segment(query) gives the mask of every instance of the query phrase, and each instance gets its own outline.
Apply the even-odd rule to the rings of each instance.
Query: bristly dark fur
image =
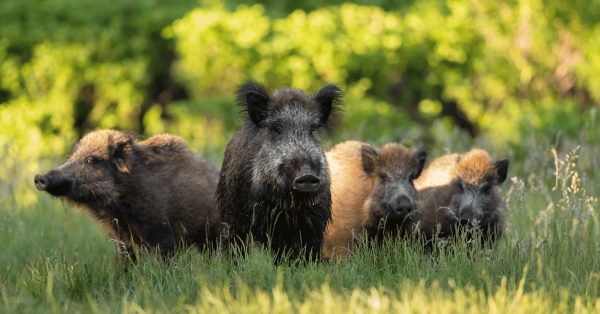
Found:
[[[236,98],[238,105],[245,107],[248,103],[247,95],[252,94],[260,97],[265,99],[268,103],[270,97],[265,87],[261,84],[253,81],[249,81],[239,86],[236,92],[237,97]]]
[[[379,150],[368,144],[364,145],[361,150],[363,169],[368,176],[377,177],[376,185],[372,192],[367,218],[364,226],[369,237],[380,242],[385,236],[405,236],[413,221],[414,209],[402,215],[395,214],[392,210],[385,210],[385,204],[395,204],[385,199],[401,191],[401,195],[407,199],[412,207],[416,201],[416,192],[413,182],[422,173],[427,157],[427,151],[423,148],[418,148],[411,151],[399,143],[388,143]],[[385,174],[385,180],[381,180],[380,174]]]
[[[414,235],[422,235],[429,245],[436,238],[441,239],[456,238],[457,234],[463,236],[469,241],[473,240],[473,232],[479,233],[482,244],[486,242],[491,244],[502,236],[504,228],[505,203],[498,190],[498,186],[504,182],[507,176],[509,161],[505,158],[494,161],[487,151],[479,149],[473,149],[465,154],[451,154],[442,156],[433,161],[426,169],[420,179],[418,191],[419,199],[419,217],[413,231]]]
[[[341,89],[335,85],[329,84],[320,89],[314,96],[317,102],[327,103],[331,104],[326,113],[328,117],[327,121],[323,121],[324,128],[328,134],[331,134],[337,127],[341,121],[342,109],[341,104],[343,101],[343,95]]]
[[[243,110],[247,115],[250,120],[257,122],[266,118],[268,111],[268,104],[270,100],[270,97],[264,86],[256,82],[248,82],[241,85],[237,90],[237,95],[236,99],[238,105],[243,107]]]
[[[252,189],[250,183],[252,171],[251,164],[245,161],[256,155],[259,142],[251,138],[253,132],[246,127],[240,130],[234,137],[227,147],[217,190],[217,202],[225,228],[224,240],[226,244],[246,244],[248,235],[258,243],[270,245],[279,260],[283,255],[288,254],[292,257],[298,257],[302,250],[305,250],[305,257],[312,258],[318,256],[321,248],[325,226],[330,219],[331,194],[328,188],[318,195],[314,201],[307,199],[295,199],[291,191],[279,191],[264,185],[260,190]]]
[[[331,204],[330,193],[321,193],[314,198],[296,198],[292,195],[273,194],[266,190],[258,193],[266,197],[262,200],[257,200],[253,219],[255,223],[251,224],[250,231],[254,240],[260,243],[269,244],[276,254],[276,262],[281,261],[283,256],[289,254],[293,259],[301,254],[310,259],[319,256],[326,224],[330,221],[330,211],[323,207],[323,204]]]
[[[219,214],[214,199],[218,177],[218,170],[204,159],[194,155],[180,138],[168,135],[158,135],[141,142],[136,141],[131,135],[119,131],[101,130],[86,135],[79,143],[67,163],[43,176],[36,176],[36,182],[41,178],[47,181],[46,191],[53,195],[65,198],[89,210],[92,215],[105,226],[107,232],[117,243],[118,254],[126,254],[135,260],[137,248],[159,254],[164,258],[170,258],[179,248],[194,245],[200,248],[215,245],[220,234]]]
[[[259,243],[270,246],[277,256],[277,263],[285,255],[293,257],[317,258],[320,254],[325,227],[329,220],[331,199],[327,166],[320,143],[310,134],[333,126],[330,119],[335,117],[341,92],[334,86],[327,87],[317,94],[319,98],[309,96],[298,90],[283,88],[269,95],[261,85],[252,82],[241,85],[238,91],[238,104],[245,106],[246,113],[242,126],[227,145],[217,190],[217,203],[224,223],[223,237],[226,243],[245,243],[250,238]],[[309,193],[298,192],[292,186],[300,171],[308,171],[318,177],[322,184],[319,189]]]

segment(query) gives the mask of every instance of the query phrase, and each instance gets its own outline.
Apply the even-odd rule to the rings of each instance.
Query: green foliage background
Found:
[[[335,140],[358,138],[379,143],[394,140],[440,147],[440,136],[458,128],[458,138],[486,137],[491,146],[518,156],[524,133],[550,138],[558,136],[578,137],[581,128],[589,127],[586,141],[598,141],[599,133],[594,123],[600,99],[600,31],[598,1],[577,1],[568,4],[547,0],[493,1],[456,0],[448,1],[380,1],[368,7],[364,1],[351,2],[279,1],[261,3],[228,1],[152,0],[103,2],[88,0],[24,0],[0,2],[0,147],[6,170],[0,174],[2,180],[18,181],[19,203],[32,203],[37,198],[28,187],[31,173],[38,172],[40,157],[64,156],[77,137],[94,128],[119,128],[147,135],[167,131],[181,135],[218,164],[224,146],[238,122],[233,96],[236,85],[248,79],[261,81],[271,88],[287,85],[312,91],[329,82],[338,83],[347,92],[345,122]]]

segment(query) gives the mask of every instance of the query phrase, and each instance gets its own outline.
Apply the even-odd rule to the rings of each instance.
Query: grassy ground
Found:
[[[424,254],[412,243],[386,243],[380,248],[362,248],[347,260],[325,264],[294,263],[277,267],[272,264],[269,253],[254,247],[246,257],[232,257],[223,253],[202,253],[192,250],[180,255],[170,265],[160,264],[148,256],[135,266],[126,267],[115,260],[113,245],[89,216],[67,204],[44,195],[33,205],[20,207],[12,196],[0,201],[0,312],[233,312],[242,313],[275,312],[331,313],[402,312],[443,312],[447,313],[486,312],[499,313],[600,312],[600,227],[598,223],[598,166],[599,145],[576,148],[572,144],[554,155],[550,146],[534,149],[521,161],[511,165],[513,176],[503,187],[509,209],[505,237],[491,250],[476,250],[470,255],[460,246],[453,252],[437,252],[432,255]],[[11,190],[6,183],[2,190]]]

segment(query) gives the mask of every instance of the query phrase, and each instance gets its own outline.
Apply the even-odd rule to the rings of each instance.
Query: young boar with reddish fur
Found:
[[[480,234],[483,241],[493,241],[501,237],[504,229],[504,220],[505,204],[498,191],[497,187],[506,180],[509,162],[506,158],[494,161],[487,151],[480,149],[475,149],[463,154],[449,154],[438,158],[431,163],[415,183],[419,197],[418,205],[419,219],[414,228],[415,234],[422,234],[428,242],[435,238],[450,238],[458,230],[468,230],[462,227],[475,227]]]
[[[262,86],[255,83],[247,83],[238,88],[238,102],[245,107],[245,118],[242,126],[230,141],[226,149],[217,194],[217,201],[224,223],[224,237],[231,243],[245,243],[248,237],[261,244],[270,246],[276,255],[276,263],[284,256],[315,258],[319,257],[325,228],[330,219],[330,207],[331,199],[328,166],[318,138],[318,133],[332,130],[338,118],[338,105],[342,93],[335,85],[327,85],[311,97],[299,90],[284,88],[269,94]]]
[[[323,249],[324,258],[339,258],[347,255],[351,250],[355,237],[365,232],[371,240],[377,240],[386,235],[394,236],[404,233],[411,224],[411,215],[415,207],[416,191],[412,181],[421,174],[427,155],[425,150],[419,149],[411,151],[399,143],[388,143],[379,150],[369,144],[355,141],[348,141],[335,146],[326,154],[332,178],[331,190],[332,196],[332,221],[327,227]]]
[[[215,243],[219,234],[219,216],[214,199],[218,177],[218,170],[204,159],[194,156],[182,139],[169,135],[156,135],[144,141],[137,141],[128,133],[112,130],[100,130],[88,134],[79,141],[67,162],[59,167],[45,174],[35,176],[35,184],[38,190],[45,191],[54,196],[65,198],[87,209],[105,228],[112,238],[116,240],[118,253],[127,254],[135,260],[134,247],[160,254],[164,258],[172,256],[179,247],[193,245],[200,247]]]

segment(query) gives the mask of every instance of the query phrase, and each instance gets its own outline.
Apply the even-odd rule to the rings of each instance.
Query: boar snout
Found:
[[[300,173],[293,181],[293,188],[301,192],[306,192],[308,193],[317,191],[321,185],[321,179],[313,174],[311,173]]]
[[[34,182],[35,186],[38,190],[42,191],[46,190],[47,186],[47,180],[45,176],[41,174],[37,174],[34,178]]]
[[[66,195],[71,185],[71,181],[66,178],[59,173],[55,169],[43,175],[38,173],[34,178],[34,183],[37,189],[41,191],[45,191],[55,196],[59,196]]]
[[[470,223],[478,220],[478,218],[472,206],[468,205],[464,205],[459,207],[458,212],[458,219],[460,224],[466,225],[470,224]]]
[[[415,209],[413,202],[407,196],[403,195],[398,197],[391,203],[386,204],[385,206],[389,216],[399,217],[403,217],[407,215]]]
[[[399,198],[399,199],[396,206],[396,210],[397,214],[404,216],[408,215],[408,214],[414,210],[414,205],[408,197],[404,196],[403,196]]]

